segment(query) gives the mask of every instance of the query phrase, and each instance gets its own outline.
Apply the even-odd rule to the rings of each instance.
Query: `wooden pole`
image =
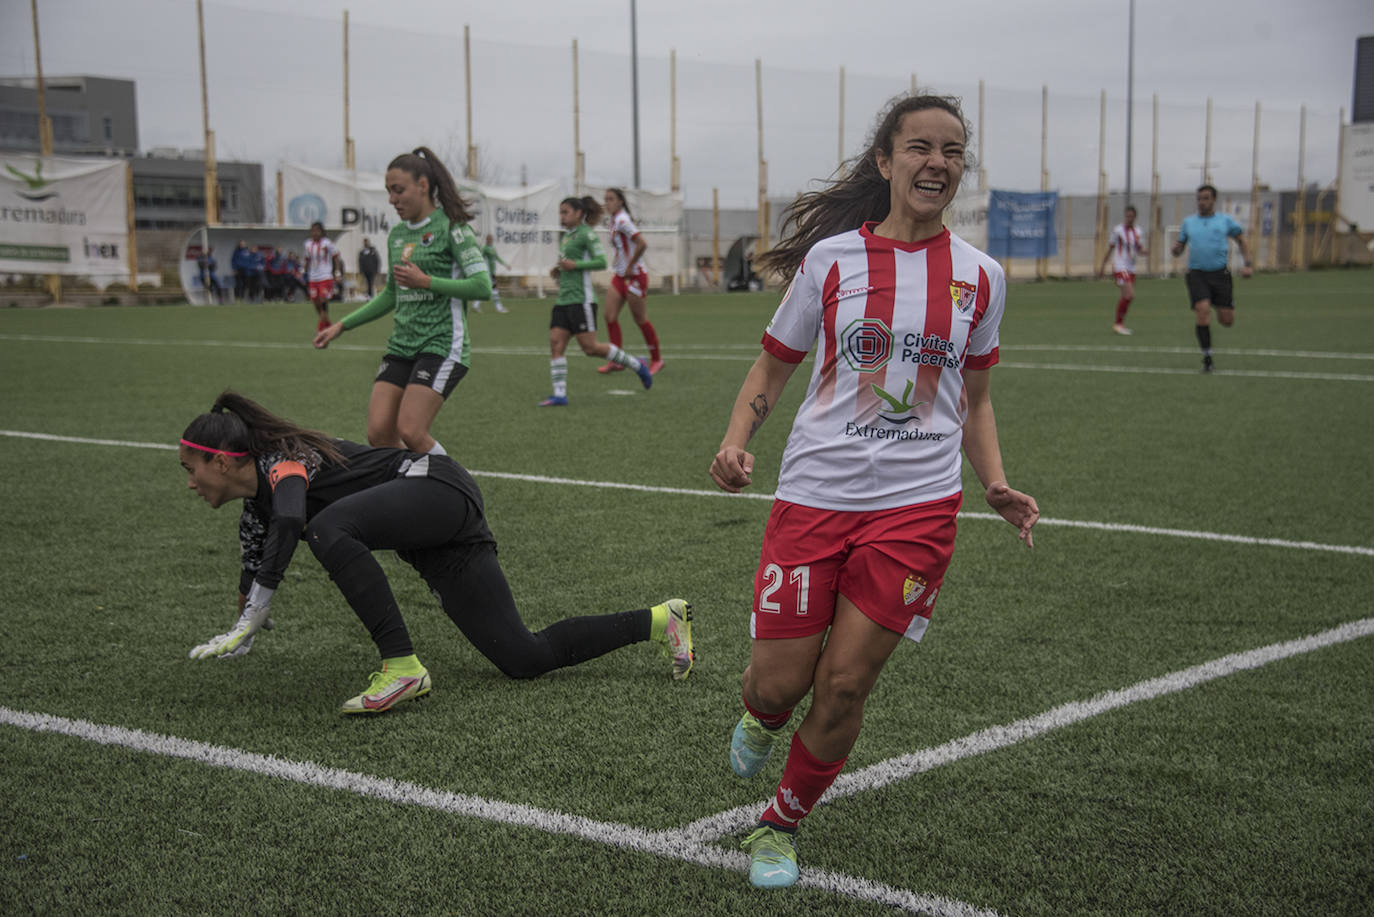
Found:
[[[676,121],[677,105],[676,54],[675,49],[670,49],[670,146],[671,162],[670,187],[673,192],[681,191],[680,172],[680,160],[677,154],[677,130]]]
[[[712,284],[714,288],[719,288],[720,282],[720,221],[718,188],[713,188],[713,203],[712,207],[713,217],[712,258]]]
[[[1048,99],[1048,84],[1042,84],[1042,126],[1041,149],[1041,191],[1048,191],[1050,179],[1047,164]],[[1036,268],[1037,276],[1042,280],[1047,277],[1048,267],[1046,258],[1041,257],[1036,260]]]
[[[1261,116],[1261,103],[1257,100],[1255,104],[1252,150],[1252,179],[1250,200],[1249,243],[1252,247],[1254,260],[1257,267],[1259,259],[1259,243],[1261,227],[1259,193],[1260,195],[1260,182],[1258,174]]]
[[[1158,273],[1162,262],[1161,247],[1163,243],[1162,209],[1160,201],[1160,177],[1158,169],[1159,135],[1159,106],[1158,93],[1153,95],[1151,187],[1149,238],[1149,264],[1151,273]]]
[[[1306,106],[1302,105],[1300,111],[1298,177],[1297,197],[1294,214],[1295,228],[1292,263],[1295,269],[1303,270],[1306,266],[1306,223],[1305,154]]]
[[[133,167],[131,161],[126,163],[126,210],[127,232],[126,243],[129,273],[128,289],[136,295],[139,289],[138,272],[138,261],[136,235],[135,200],[133,182]]]
[[[761,59],[756,57],[756,98],[757,120],[758,168],[757,227],[758,240],[756,250],[761,254],[769,249],[769,232],[767,194],[767,162],[764,156],[763,106],[762,91]]]
[[[1213,180],[1211,170],[1212,163],[1211,159],[1212,137],[1212,100],[1209,96],[1206,102],[1206,116],[1205,141],[1203,167],[1203,178],[1205,184],[1212,184]]]
[[[209,127],[207,78],[206,73],[203,0],[197,0],[198,36],[203,129],[204,139],[204,168],[205,218],[207,226],[214,226],[219,224],[217,166],[215,157],[213,133]]]
[[[583,184],[582,179],[583,155],[580,149],[580,124],[578,41],[574,38],[572,42],[572,80],[573,102],[573,141],[574,163],[573,178],[575,194],[581,195]]]
[[[37,0],[31,0],[31,13],[34,35],[37,101],[38,105],[40,157],[47,158],[53,156],[53,136],[51,122],[46,113],[45,96],[45,87],[42,70]],[[49,294],[57,304],[62,301],[62,282],[60,274],[47,274],[45,278],[45,284]]]
[[[344,158],[345,168],[351,171],[356,169],[354,144],[350,129],[350,45],[349,12],[346,8],[343,12],[343,120]]]
[[[845,69],[843,65],[839,68],[839,83],[838,96],[839,100],[838,111],[838,137],[837,160],[837,173],[844,163],[844,145]]]
[[[979,79],[977,135],[976,140],[977,172],[977,188],[980,193],[985,192],[988,186],[987,173],[984,157],[984,149],[985,84],[984,79]]]
[[[471,181],[476,181],[478,172],[478,149],[473,140],[472,115],[472,90],[470,36],[470,27],[465,24],[464,29],[466,120],[467,151],[466,176]]]
[[[1107,94],[1104,88],[1100,95],[1099,146],[1099,166],[1096,221],[1093,246],[1094,259],[1097,251],[1106,251],[1109,213],[1108,208],[1108,182],[1105,168],[1106,156],[1106,136]]]
[[[1065,232],[1064,255],[1064,277],[1071,276],[1072,271],[1071,260],[1071,254],[1073,234],[1072,227],[1072,206],[1065,207]]]

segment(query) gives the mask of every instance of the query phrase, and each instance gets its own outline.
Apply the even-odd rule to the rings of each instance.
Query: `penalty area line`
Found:
[[[1237,673],[1261,668],[1271,663],[1374,635],[1374,618],[1365,618],[1313,635],[1232,654],[1129,686],[1123,689],[1104,692],[1084,701],[1069,702],[1032,717],[988,728],[937,746],[898,756],[840,776],[824,794],[820,804],[875,790],[960,760],[1004,749],[1126,706],[1181,692]],[[681,833],[694,843],[705,843],[732,833],[757,822],[758,814],[772,801],[770,797],[752,805],[740,806],[683,826]]]
[[[746,854],[709,843],[692,842],[680,831],[657,832],[636,827],[422,786],[408,781],[395,780],[193,740],[82,720],[15,710],[0,705],[0,724],[166,757],[347,793],[394,804],[418,806],[449,814],[562,835],[634,852],[654,855],[705,867],[746,874],[749,864]],[[810,869],[803,874],[799,884],[840,895],[943,917],[997,917],[997,913],[938,896],[924,895],[836,872]]]

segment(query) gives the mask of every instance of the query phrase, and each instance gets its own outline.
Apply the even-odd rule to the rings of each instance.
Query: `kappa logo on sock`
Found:
[[[807,809],[801,805],[793,793],[790,788],[783,787],[780,794],[783,800],[791,809],[804,815],[807,814]]]

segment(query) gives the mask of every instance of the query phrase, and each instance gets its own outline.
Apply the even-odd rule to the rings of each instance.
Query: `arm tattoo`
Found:
[[[766,396],[763,392],[754,397],[749,404],[756,416],[756,420],[752,422],[749,433],[751,438],[766,419],[769,413],[769,407]]]

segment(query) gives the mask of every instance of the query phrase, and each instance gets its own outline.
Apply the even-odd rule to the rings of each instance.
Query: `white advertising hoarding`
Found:
[[[87,276],[98,284],[128,280],[127,162],[121,160],[44,157],[14,153],[0,153],[0,272]]]

